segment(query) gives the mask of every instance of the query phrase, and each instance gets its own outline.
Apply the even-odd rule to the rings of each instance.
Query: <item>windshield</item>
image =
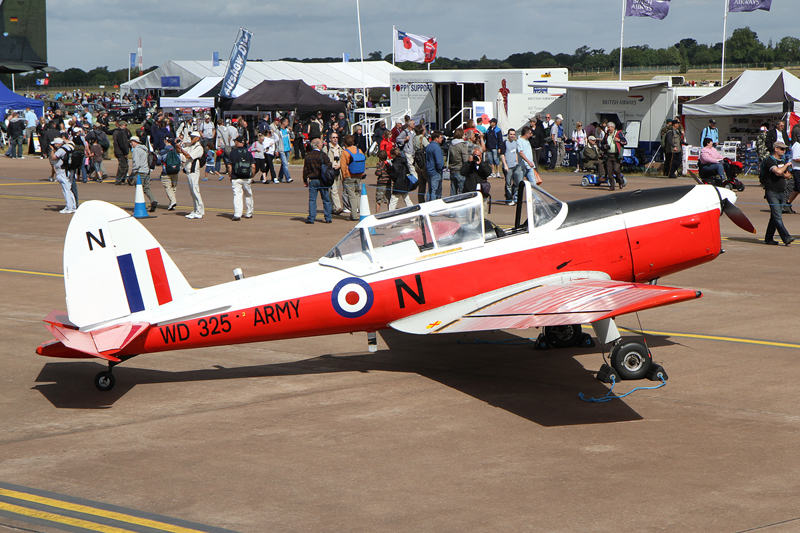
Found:
[[[333,259],[365,263],[370,263],[371,259],[366,239],[362,228],[355,228],[343,238],[325,257]]]
[[[542,189],[533,184],[531,190],[533,203],[534,221],[534,227],[540,227],[556,217],[560,211],[562,206],[561,202]]]

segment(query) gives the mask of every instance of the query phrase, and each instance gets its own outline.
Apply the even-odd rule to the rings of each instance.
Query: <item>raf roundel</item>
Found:
[[[366,314],[371,308],[373,304],[374,298],[373,292],[369,284],[358,278],[352,277],[341,280],[334,288],[331,295],[332,304],[336,312],[340,315],[346,318],[358,318]]]

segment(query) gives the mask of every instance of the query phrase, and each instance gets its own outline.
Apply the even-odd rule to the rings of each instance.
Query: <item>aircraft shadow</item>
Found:
[[[326,355],[289,363],[268,364],[229,368],[219,365],[206,369],[176,372],[118,366],[114,370],[116,387],[108,392],[100,392],[92,386],[92,377],[106,366],[95,362],[55,362],[45,364],[37,378],[35,388],[57,408],[76,409],[108,409],[136,385],[208,381],[259,377],[380,371],[418,374],[489,404],[546,427],[640,420],[640,416],[622,401],[596,404],[581,401],[577,396],[580,391],[588,398],[604,396],[609,388],[593,377],[597,369],[587,370],[572,356],[599,352],[600,348],[569,348],[534,351],[532,341],[503,331],[419,337],[385,329],[379,333],[390,349],[376,352],[334,356]],[[664,337],[648,337],[650,347],[675,344]],[[650,382],[636,382],[648,386]]]

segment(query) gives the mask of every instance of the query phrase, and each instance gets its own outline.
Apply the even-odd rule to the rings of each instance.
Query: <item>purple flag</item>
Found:
[[[751,12],[757,10],[762,10],[769,11],[770,9],[772,0],[729,0],[729,12]]]
[[[633,17],[650,17],[658,20],[662,20],[668,15],[669,9],[669,0],[626,0],[626,16]],[[741,1],[750,1],[748,0],[738,0]],[[731,0],[732,2],[737,0]]]

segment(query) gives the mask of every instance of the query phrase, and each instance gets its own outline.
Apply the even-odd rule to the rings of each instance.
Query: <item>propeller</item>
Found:
[[[748,232],[755,234],[756,230],[752,224],[740,208],[739,208],[732,202],[727,199],[723,199],[721,204],[722,210],[735,225]]]
[[[721,214],[722,212],[738,227],[750,233],[755,234],[756,230],[752,224],[740,208],[737,207],[734,202],[726,196],[731,195],[735,198],[732,192],[726,189],[722,190],[727,194],[724,199],[721,193],[720,195],[721,189],[717,187],[713,187],[720,201]]]

